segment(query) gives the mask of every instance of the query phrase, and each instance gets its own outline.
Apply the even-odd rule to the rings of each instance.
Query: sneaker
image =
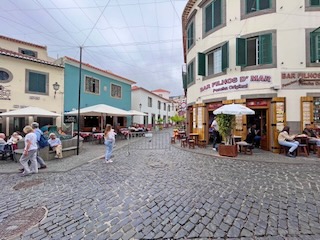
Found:
[[[19,176],[23,177],[31,175],[33,173],[29,172],[29,173],[24,172]]]
[[[214,150],[212,151],[217,151],[217,149],[215,148],[211,148]]]
[[[287,155],[289,157],[295,158],[295,155],[291,154],[293,153],[288,152]]]

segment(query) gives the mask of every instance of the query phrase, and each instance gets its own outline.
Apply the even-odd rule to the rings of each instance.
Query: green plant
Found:
[[[171,121],[177,124],[184,122],[186,121],[184,120],[186,120],[184,116],[180,116],[176,114],[177,115],[175,115],[171,117],[170,118]]]
[[[235,115],[222,114],[218,114],[216,119],[219,128],[219,132],[224,140],[225,141],[225,145],[231,145],[233,144],[232,131],[235,125]]]
[[[163,124],[164,120],[161,118],[160,118],[156,120],[156,123],[159,124]]]

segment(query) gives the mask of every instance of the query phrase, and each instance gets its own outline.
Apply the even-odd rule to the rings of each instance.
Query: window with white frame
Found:
[[[27,93],[44,94],[48,94],[48,90],[49,74],[47,73],[40,72],[26,69],[26,91]]]
[[[85,92],[97,94],[100,94],[100,89],[99,84],[100,86],[100,82],[99,80],[92,77],[86,76],[85,79]]]
[[[121,86],[113,84],[111,84],[111,96],[115,98],[121,98],[122,96],[121,90],[122,90]]]

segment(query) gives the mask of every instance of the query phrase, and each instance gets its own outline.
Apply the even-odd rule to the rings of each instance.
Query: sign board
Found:
[[[281,87],[284,89],[309,89],[320,88],[320,72],[282,72],[281,75]]]
[[[64,123],[76,123],[77,121],[77,116],[66,116],[65,114],[64,119]]]

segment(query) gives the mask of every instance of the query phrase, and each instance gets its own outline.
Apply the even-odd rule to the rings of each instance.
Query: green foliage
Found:
[[[159,124],[163,124],[164,120],[161,118],[160,118],[156,120],[156,123]]]
[[[219,127],[219,132],[225,141],[226,146],[227,145],[231,145],[232,143],[232,131],[235,125],[235,116],[233,115],[223,114],[219,114],[216,119]]]
[[[170,118],[171,121],[178,124],[179,123],[184,122],[186,120],[184,116],[180,116],[176,114],[177,115],[175,115],[171,117]]]

